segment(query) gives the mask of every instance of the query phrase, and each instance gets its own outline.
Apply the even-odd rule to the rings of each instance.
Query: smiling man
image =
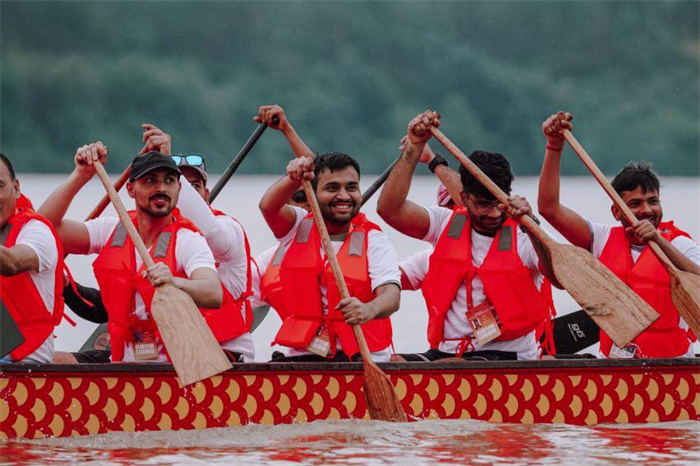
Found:
[[[600,351],[602,356],[615,358],[668,357],[693,357],[691,337],[671,298],[670,277],[647,244],[651,240],[655,241],[678,269],[700,276],[700,247],[671,221],[663,221],[663,212],[659,190],[659,181],[648,164],[631,162],[618,173],[612,182],[613,187],[638,220],[636,224],[630,225],[615,205],[611,207],[612,217],[621,224],[617,226],[590,223],[574,211],[561,204],[559,199],[561,154],[564,144],[563,129],[572,130],[571,114],[560,112],[547,118],[542,127],[547,143],[539,185],[538,211],[573,245],[589,250],[659,313],[661,317],[625,348],[620,348],[601,330]]]
[[[386,182],[377,205],[377,212],[388,224],[407,235],[430,243],[434,248],[429,260],[427,273],[421,274],[420,269],[405,267],[405,279],[415,288],[420,287],[425,298],[429,317],[427,335],[431,350],[424,353],[404,356],[407,360],[432,361],[453,357],[488,360],[536,359],[540,355],[535,331],[549,315],[551,303],[540,273],[537,253],[527,233],[517,226],[516,217],[533,214],[530,205],[523,197],[511,196],[507,205],[500,204],[478,180],[461,166],[460,173],[462,186],[461,199],[464,207],[457,206],[453,209],[437,206],[423,207],[407,199],[414,170],[432,133],[429,128],[439,126],[439,113],[427,111],[411,120],[408,126],[407,144],[402,156]],[[475,151],[468,157],[506,193],[510,194],[513,178],[509,163],[503,155],[484,151]]]
[[[400,279],[396,251],[380,228],[359,212],[362,198],[359,187],[360,167],[353,157],[333,151],[313,158],[301,157],[289,162],[286,176],[273,185],[266,193],[260,203],[261,210],[269,226],[282,245],[272,262],[279,259],[279,283],[265,283],[262,289],[281,287],[282,298],[277,310],[284,321],[274,341],[286,349],[283,356],[273,357],[274,361],[310,361],[330,359],[340,361],[355,358],[359,351],[351,325],[360,324],[374,361],[389,361],[391,355],[392,331],[389,317],[399,307]],[[325,255],[311,213],[286,203],[301,185],[303,179],[311,180],[329,234],[352,298],[342,300]]]
[[[180,191],[179,170],[172,158],[154,150],[133,159],[127,190],[130,197],[134,199],[136,210],[130,212],[131,218],[155,262],[150,268],[145,267],[125,229],[117,217],[106,216],[83,223],[63,219],[68,207],[81,188],[95,175],[94,160],[107,161],[107,148],[100,142],[80,147],[75,156],[75,169],[68,179],[48,197],[39,211],[55,225],[67,253],[80,254],[99,254],[93,265],[104,303],[109,315],[108,325],[112,350],[112,361],[167,362],[167,354],[149,310],[156,286],[169,284],[187,292],[199,308],[214,309],[222,305],[223,293],[212,254],[205,240],[191,223],[177,215],[175,209]]]

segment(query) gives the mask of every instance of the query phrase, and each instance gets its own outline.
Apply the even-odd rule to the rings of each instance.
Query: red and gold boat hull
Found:
[[[354,363],[321,364],[313,363],[269,364],[238,364],[230,371],[183,389],[170,365],[121,364],[65,366],[3,366],[0,370],[0,437],[29,439],[89,435],[120,431],[149,431],[210,428],[242,425],[250,423],[281,424],[329,419],[368,418],[362,387],[362,365]],[[464,364],[424,363],[384,364],[409,419],[473,419],[501,423],[563,423],[585,425],[604,423],[650,423],[700,419],[700,363],[698,359],[668,360],[567,360],[524,362],[480,362]]]

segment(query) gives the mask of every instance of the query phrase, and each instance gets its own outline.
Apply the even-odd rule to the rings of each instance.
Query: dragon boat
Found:
[[[149,364],[20,365],[0,366],[0,437],[10,439],[81,436],[114,432],[150,431],[211,428],[244,425],[249,423],[280,424],[336,419],[369,419],[362,388],[362,367],[360,363],[243,363],[222,374],[182,388],[171,365]],[[500,423],[564,423],[582,425],[605,423],[650,423],[700,419],[700,358],[683,359],[611,360],[581,359],[499,362],[431,363],[395,363],[379,364],[391,379],[409,419],[472,419]]]

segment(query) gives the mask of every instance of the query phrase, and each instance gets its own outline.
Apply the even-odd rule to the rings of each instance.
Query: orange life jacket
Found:
[[[688,351],[690,344],[687,331],[679,326],[679,313],[672,300],[670,286],[670,276],[649,246],[643,249],[637,261],[633,263],[629,241],[622,226],[611,228],[610,236],[600,256],[600,261],[604,264],[644,300],[659,313],[660,317],[632,342],[638,347],[635,356],[657,358],[682,356]],[[691,237],[673,225],[673,222],[663,222],[659,226],[662,235],[669,242],[679,236]],[[604,355],[609,356],[613,341],[601,329],[600,338],[600,350]]]
[[[14,246],[23,226],[31,220],[38,220],[48,226],[56,242],[58,260],[56,266],[54,282],[54,301],[52,309],[48,309],[44,302],[40,293],[32,280],[29,272],[24,272],[14,276],[3,276],[0,280],[0,305],[5,307],[17,325],[25,340],[22,344],[9,354],[16,361],[24,359],[35,351],[52,335],[54,327],[59,324],[63,315],[64,303],[62,292],[63,284],[64,255],[62,245],[55,229],[51,223],[33,210],[31,202],[22,194],[17,201],[15,213],[0,231],[0,241],[5,247],[10,248]]]
[[[329,331],[332,353],[336,352],[336,340],[347,356],[352,356],[359,351],[351,326],[345,323],[343,314],[336,309],[341,297],[329,264],[321,254],[320,236],[314,224],[313,217],[310,213],[301,223],[279,266],[279,283],[271,286],[281,286],[279,309],[285,317],[274,343],[304,350],[325,323]],[[352,225],[337,255],[350,295],[364,302],[369,302],[375,298],[369,275],[367,253],[369,231],[381,229],[365,218],[364,214],[358,214],[352,221]],[[390,318],[373,320],[361,326],[370,351],[375,352],[387,348],[392,343],[392,331]],[[328,314],[322,309],[321,284],[327,286]],[[270,284],[265,295],[270,296]]]
[[[471,226],[467,210],[462,207],[454,208],[452,216],[436,245],[430,259],[428,272],[422,284],[422,290],[429,312],[428,337],[431,348],[436,349],[444,340],[444,324],[446,315],[454,300],[461,285],[466,281],[467,287],[467,300],[471,307],[471,282],[477,275],[483,283],[484,294],[495,310],[500,322],[501,335],[495,341],[509,341],[526,335],[539,327],[548,317],[553,306],[548,282],[543,283],[540,292],[535,285],[531,271],[523,265],[517,250],[517,233],[518,223],[508,217],[496,235],[482,265],[477,268],[472,264]]]
[[[146,268],[144,264],[137,271],[135,259],[135,248],[121,221],[115,229],[107,243],[93,264],[94,270],[109,317],[108,329],[110,334],[113,361],[122,361],[124,354],[124,345],[132,340],[130,327],[135,323],[151,326],[157,334],[157,327],[150,315],[150,306],[156,289],[140,274]],[[221,308],[215,310],[199,308],[217,340],[221,342],[232,339],[248,331],[251,319],[244,321],[241,311],[242,302],[237,302],[226,288],[222,286],[224,299]],[[175,209],[173,213],[173,222],[162,230],[150,253],[155,263],[164,262],[176,277],[187,278],[184,274],[178,271],[175,252],[177,233],[182,227],[197,232],[196,227]],[[135,307],[135,292],[139,292],[145,305],[149,320],[140,323],[134,313]],[[136,212],[129,212],[132,222],[136,223]]]

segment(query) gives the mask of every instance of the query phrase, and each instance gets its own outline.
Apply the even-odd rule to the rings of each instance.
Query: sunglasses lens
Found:
[[[180,155],[171,155],[172,160],[178,165],[182,162],[182,156]]]
[[[203,157],[201,155],[195,154],[190,154],[186,156],[185,155],[185,159],[187,163],[187,164],[195,166],[202,166],[204,163]]]

